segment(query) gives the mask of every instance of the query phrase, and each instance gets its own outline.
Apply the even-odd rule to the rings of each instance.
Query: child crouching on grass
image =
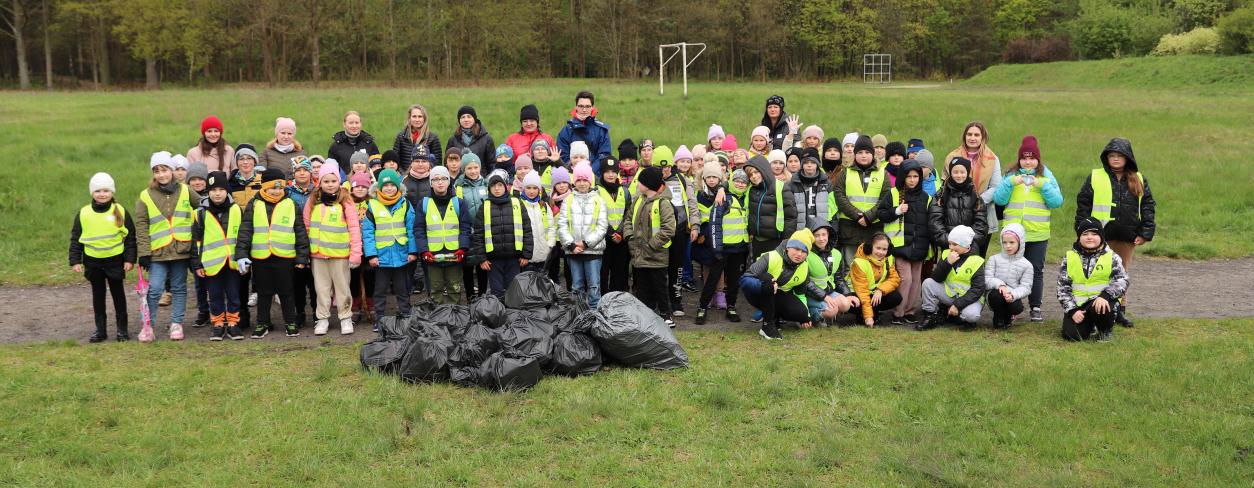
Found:
[[[1057,293],[1064,312],[1062,330],[1062,335],[1066,340],[1077,341],[1089,339],[1096,333],[1097,340],[1103,342],[1110,341],[1116,317],[1117,302],[1126,292],[1128,285],[1127,275],[1121,257],[1109,248],[1104,237],[1102,223],[1090,216],[1079,220],[1076,225],[1077,240],[1071,249],[1067,251],[1058,274]]]
[[[309,266],[310,253],[309,240],[305,225],[292,199],[287,197],[283,171],[269,167],[261,175],[260,190],[243,211],[235,251],[237,269],[242,274],[253,273],[254,287],[258,295],[256,325],[251,336],[254,340],[263,338],[272,328],[270,311],[274,296],[279,296],[288,337],[299,336],[292,291],[294,270]],[[325,165],[331,170],[335,165]]]
[[[136,260],[137,249],[135,228],[130,216],[114,199],[115,185],[111,176],[104,172],[94,174],[88,185],[93,201],[79,210],[71,232],[69,254],[69,262],[75,273],[82,273],[92,286],[92,299],[95,322],[95,331],[89,340],[92,344],[107,340],[107,317],[105,307],[105,294],[107,285],[112,296],[117,330],[116,339],[120,342],[129,340],[127,307],[123,285],[125,274],[131,270]]]
[[[241,305],[239,288],[241,280],[237,265],[232,258],[242,218],[242,211],[230,198],[228,187],[228,177],[224,172],[216,171],[207,176],[207,199],[197,211],[197,218],[193,230],[193,251],[191,265],[198,280],[205,287],[211,328],[210,341],[221,341],[225,337],[235,340],[241,340],[245,337],[239,326]]]

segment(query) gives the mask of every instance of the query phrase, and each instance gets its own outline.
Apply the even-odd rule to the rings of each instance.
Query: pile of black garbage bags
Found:
[[[519,273],[502,300],[488,294],[468,306],[419,304],[408,319],[383,318],[380,322],[380,337],[362,346],[359,357],[364,368],[397,375],[409,382],[432,382],[448,380],[463,386],[479,386],[494,390],[524,390],[537,384],[545,373],[574,376],[594,374],[605,364],[665,370],[689,366],[688,356],[664,321],[629,293],[617,292],[604,295],[596,309],[588,309],[586,298],[566,292],[540,272]]]

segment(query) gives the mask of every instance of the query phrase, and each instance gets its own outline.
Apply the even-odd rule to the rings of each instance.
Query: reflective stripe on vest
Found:
[[[905,215],[901,215],[894,220],[884,224],[883,232],[888,236],[893,247],[901,247],[905,245],[904,232],[904,225]],[[892,202],[900,205],[901,202],[898,189],[894,187],[890,189]],[[927,203],[925,207],[925,211],[930,206],[931,196],[926,196]]]
[[[237,269],[233,257],[241,220],[242,212],[237,205],[231,205],[228,211],[228,218],[227,229],[223,229],[220,222],[211,212],[205,211],[204,234],[202,238],[200,252],[201,263],[207,276],[215,276],[220,272],[224,265],[228,265],[231,270]]]
[[[1004,223],[1011,223],[1018,222],[1026,229],[1026,241],[1035,242],[1048,240],[1050,233],[1050,210],[1046,204],[1040,189],[1035,186],[1014,185],[1008,205],[1004,208]],[[1048,178],[1038,177],[1038,181],[1047,182]]]
[[[779,284],[779,291],[790,292],[796,287],[805,282],[808,277],[808,266],[802,266],[798,265],[794,273],[786,283]],[[783,271],[783,260],[786,258],[778,251],[767,252],[768,266],[767,271],[777,283]]]
[[[148,212],[150,247],[153,251],[166,247],[176,240],[182,242],[190,242],[192,235],[192,226],[194,222],[193,209],[190,200],[190,189],[184,184],[179,184],[179,189],[175,196],[176,200],[173,215],[169,219],[163,216],[147,190],[141,192],[140,200],[146,205]]]
[[[660,231],[660,205],[663,200],[659,199],[653,202],[654,204],[650,212],[650,223],[651,235],[657,235]],[[634,221],[638,221],[640,211],[640,207],[645,199],[637,199],[633,206],[632,213]],[[663,247],[669,249],[672,244],[672,239],[667,239]]]
[[[1072,249],[1066,252],[1067,273],[1072,282],[1072,293],[1078,306],[1081,305],[1100,294],[1109,285],[1113,264],[1112,252],[1106,251],[1098,257],[1097,262],[1089,275],[1085,276],[1082,257]]]
[[[520,200],[516,198],[510,198],[513,216],[513,238],[515,250],[522,252],[524,248],[524,242],[522,213],[522,209]],[[482,207],[484,214],[484,233],[485,251],[489,253],[493,252],[494,248],[492,228],[492,205],[489,204]]]
[[[124,241],[129,232],[125,225],[125,209],[115,202],[109,211],[102,213],[94,212],[90,203],[82,208],[79,216],[81,232],[78,242],[84,246],[84,253],[88,256],[99,259],[116,256],[124,252]],[[116,221],[118,215],[122,215],[122,221]]]
[[[979,268],[984,262],[984,258],[976,255],[969,255],[960,268],[952,268],[948,275],[944,284],[946,295],[952,298],[960,297],[970,289],[972,277]],[[942,259],[946,260],[952,251],[947,250],[942,256]]]
[[[1090,181],[1093,191],[1093,195],[1091,217],[1101,221],[1103,225],[1113,220],[1111,215],[1114,208],[1117,204],[1113,200],[1113,192],[1111,180],[1112,176],[1106,173],[1104,169],[1099,168],[1091,171]],[[1138,171],[1137,175],[1143,185],[1144,178]],[[1138,197],[1138,216],[1140,211],[1139,208],[1141,197]]]
[[[776,206],[776,220],[775,224],[776,230],[781,233],[784,232],[785,220],[784,210],[785,204],[783,198],[783,193],[784,183],[777,180],[774,181],[775,186],[774,190]]]
[[[452,251],[459,248],[460,223],[459,221],[460,201],[457,197],[452,197],[447,204],[445,214],[441,216],[437,205],[431,197],[423,197],[423,204],[425,216],[424,221],[427,230],[428,250],[434,253],[447,250]],[[386,246],[377,243],[377,247],[381,249]],[[400,225],[402,234],[404,225],[402,221]]]
[[[864,258],[855,258],[854,263],[863,273],[867,280],[868,284],[868,291],[872,294],[879,284],[888,278],[890,271],[890,267],[894,266],[893,256],[888,255],[881,266],[881,275],[877,280],[874,275],[873,263]]]
[[[284,198],[277,203],[268,217],[265,211],[265,201],[259,199],[254,201],[253,224],[253,233],[251,241],[250,257],[254,259],[266,259],[272,255],[283,258],[292,258],[296,257],[294,224],[296,218],[295,204],[290,198]]]
[[[620,228],[623,220],[626,206],[625,199],[626,189],[621,187],[613,198],[604,187],[599,187],[598,192],[602,200],[607,204],[607,215],[610,229],[616,229]]]
[[[861,173],[851,167],[846,169],[845,190],[848,199],[853,206],[864,213],[874,208],[878,202],[880,193],[885,180],[885,168],[880,168],[872,172],[869,177],[870,179],[865,190],[863,189]]]
[[[840,269],[842,258],[842,253],[838,250],[833,250],[827,258],[823,258],[816,252],[811,251],[807,257],[807,262],[810,268],[809,272],[811,280],[820,288],[826,291],[831,291],[835,289],[836,281],[844,278],[836,276]]]
[[[388,207],[381,202],[373,199],[369,201],[369,209],[374,218],[374,236],[376,249],[383,249],[395,244],[399,244],[403,246],[408,244],[408,230],[405,224],[405,220],[408,209],[408,201],[402,198],[394,211],[389,211]]]
[[[727,245],[747,243],[749,239],[748,232],[748,221],[747,217],[748,213],[746,208],[747,202],[740,198],[728,194],[729,203],[728,210],[722,218],[722,244]]]
[[[350,253],[350,238],[348,222],[344,219],[344,207],[339,204],[326,205],[319,202],[312,210],[310,227],[308,230],[311,253],[318,254],[330,258],[347,258]]]

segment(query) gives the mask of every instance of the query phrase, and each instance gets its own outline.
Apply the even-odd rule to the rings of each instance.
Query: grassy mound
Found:
[[[1146,57],[1088,61],[994,65],[963,83],[968,86],[989,86],[1046,89],[1125,88],[1174,90],[1195,89],[1204,92],[1250,92],[1254,84],[1254,55],[1234,56],[1202,55],[1185,55],[1181,56]]]

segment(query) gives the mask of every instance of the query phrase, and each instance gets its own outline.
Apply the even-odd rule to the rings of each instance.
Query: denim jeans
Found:
[[[186,309],[187,289],[187,274],[190,259],[181,259],[170,261],[155,261],[151,263],[147,299],[152,324],[155,326],[157,322],[155,318],[158,310],[158,302],[162,294],[166,291],[166,284],[168,279],[172,299],[170,308],[171,312],[171,323],[182,323]]]
[[[571,270],[572,290],[588,294],[589,307],[595,308],[601,299],[600,284],[600,275],[602,260],[600,256],[579,258],[568,256],[568,266]]]

